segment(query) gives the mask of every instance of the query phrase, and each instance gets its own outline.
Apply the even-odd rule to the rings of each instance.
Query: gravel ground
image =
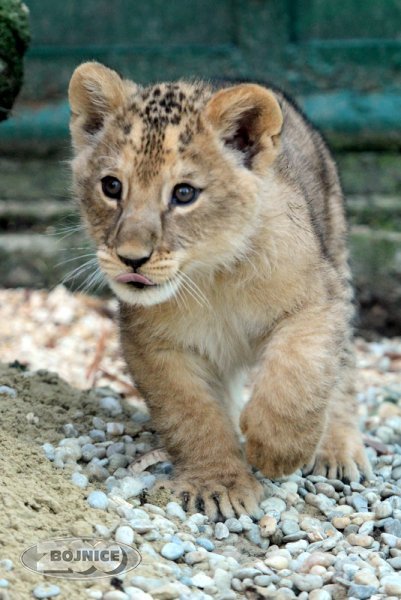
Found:
[[[41,446],[42,460],[79,495],[85,504],[84,533],[115,540],[136,546],[144,559],[135,570],[119,576],[120,582],[93,583],[79,589],[79,598],[98,598],[103,600],[206,599],[264,598],[325,600],[331,598],[401,598],[401,340],[356,341],[361,424],[376,480],[350,484],[315,476],[304,477],[300,471],[282,480],[270,481],[257,474],[266,491],[258,523],[244,515],[218,524],[211,523],[202,514],[186,515],[174,499],[154,489],[155,483],[169,476],[172,466],[151,426],[145,407],[124,371],[110,314],[114,305],[71,295],[61,288],[48,295],[42,292],[5,291],[0,293],[0,317],[5,325],[0,361],[18,360],[32,368],[52,369],[80,388],[109,385],[82,394],[76,401],[81,410],[57,411],[57,430],[46,420],[46,427],[41,427],[41,413],[32,398],[32,411],[24,416],[35,430],[31,445]],[[26,379],[52,377],[47,374],[33,376],[14,369],[5,370],[0,393],[0,401],[8,403],[10,412],[26,388]],[[7,547],[0,544],[0,598],[13,598],[13,588],[17,587],[15,558],[7,555]],[[26,598],[70,598],[64,582],[44,580],[35,586],[29,581]],[[53,379],[53,385],[63,385],[63,406],[68,404],[68,386]],[[46,538],[42,527],[38,539]]]

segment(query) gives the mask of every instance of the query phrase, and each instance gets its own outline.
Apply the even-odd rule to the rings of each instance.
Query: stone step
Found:
[[[73,201],[65,199],[56,200],[48,199],[14,200],[0,201],[0,228],[6,231],[19,231],[35,229],[35,231],[49,231],[50,225],[55,232],[79,223],[79,210]],[[378,229],[393,230],[401,230],[401,202],[399,197],[374,194],[370,195],[356,195],[348,196],[346,202],[348,219],[351,224],[367,225]]]

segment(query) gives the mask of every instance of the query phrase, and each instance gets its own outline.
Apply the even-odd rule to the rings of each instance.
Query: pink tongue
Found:
[[[136,282],[141,283],[145,285],[156,285],[144,276],[137,273],[123,273],[125,274],[118,275],[114,280],[120,283]]]

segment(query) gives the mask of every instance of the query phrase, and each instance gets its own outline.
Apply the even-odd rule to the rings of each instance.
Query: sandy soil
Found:
[[[6,385],[18,390],[16,399],[0,394],[0,419],[1,425],[0,448],[0,560],[7,558],[14,562],[14,570],[7,572],[0,570],[0,578],[5,577],[9,580],[13,595],[3,595],[14,600],[22,600],[31,596],[33,588],[40,583],[56,583],[61,589],[61,594],[56,598],[79,598],[86,597],[84,589],[96,584],[96,589],[110,589],[110,582],[102,580],[78,582],[52,579],[31,573],[20,564],[19,558],[23,550],[39,541],[54,537],[92,535],[94,523],[112,524],[113,517],[102,510],[101,514],[87,505],[85,498],[88,492],[71,484],[65,470],[56,469],[45,456],[40,446],[45,442],[56,442],[63,437],[62,425],[78,419],[86,429],[94,413],[101,415],[93,394],[74,389],[56,376],[45,371],[34,374],[0,364],[0,385]]]

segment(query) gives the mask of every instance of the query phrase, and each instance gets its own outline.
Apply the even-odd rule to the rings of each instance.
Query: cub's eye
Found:
[[[171,204],[176,205],[180,205],[189,204],[195,201],[198,197],[201,190],[194,187],[188,184],[180,183],[175,186],[172,193],[171,200]]]
[[[116,178],[112,176],[106,176],[101,179],[102,189],[104,194],[108,197],[113,199],[120,200],[122,193],[122,183]]]

